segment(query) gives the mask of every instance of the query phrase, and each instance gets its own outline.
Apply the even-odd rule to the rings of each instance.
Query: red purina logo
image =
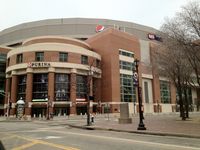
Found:
[[[101,25],[97,25],[96,28],[96,32],[100,32],[104,30],[105,28],[105,27]]]

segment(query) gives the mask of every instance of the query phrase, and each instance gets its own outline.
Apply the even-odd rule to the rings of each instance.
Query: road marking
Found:
[[[62,137],[56,136],[47,136],[45,137],[40,137],[36,139],[57,139]]]
[[[36,144],[37,144],[37,142],[33,142],[31,143],[25,144],[18,147],[11,149],[14,150],[22,150],[26,148],[30,147]]]
[[[154,145],[167,147],[170,148],[168,147],[175,148],[179,148],[193,150],[200,150],[200,148],[188,146],[177,145],[171,144],[167,144],[154,142],[142,141],[130,139],[127,139],[115,137],[108,137],[96,135],[86,134],[78,133],[70,132],[62,131],[58,131],[48,130],[48,132],[53,132],[57,133],[68,134],[82,136],[92,137],[104,139],[109,140],[107,139],[111,140],[115,140],[128,142],[135,143]]]
[[[0,138],[0,140],[6,140],[16,137],[15,135],[11,135],[9,136],[5,136],[7,137]]]
[[[31,139],[30,137],[25,137],[13,134],[15,135],[12,136],[16,136],[15,137],[29,141],[31,141],[31,143],[27,144],[17,147],[14,149],[12,150],[20,150],[24,149],[24,147],[26,148],[32,146],[36,144],[40,144],[47,145],[53,147],[59,148],[65,150],[81,150],[73,147],[70,147],[62,145],[52,143],[40,140]]]

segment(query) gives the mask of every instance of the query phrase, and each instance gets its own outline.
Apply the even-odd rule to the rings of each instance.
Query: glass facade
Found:
[[[68,74],[58,74],[60,73],[56,74],[55,79],[55,100],[58,101],[69,101],[70,99],[70,79]]]
[[[4,91],[5,85],[5,77],[6,63],[6,56],[8,55],[1,53],[0,54],[0,90],[3,91]],[[4,104],[3,103],[4,96],[0,94],[0,104]]]
[[[77,88],[76,86],[76,97],[79,98],[85,98],[85,96],[87,93],[87,76],[77,75],[76,84]]]
[[[133,87],[133,82],[132,75],[120,74],[120,78],[121,90],[121,101],[124,102],[131,102],[136,101],[136,91],[134,85]]]
[[[33,99],[37,99],[44,100],[48,97],[48,74],[34,74],[33,77]]]
[[[161,99],[161,103],[170,103],[171,101],[171,95],[170,86],[170,82],[166,81],[164,81],[160,80],[160,91]]]
[[[26,77],[28,76],[24,75],[20,75],[22,76],[18,76],[18,94],[17,99],[19,100],[21,97],[24,101],[26,97]]]

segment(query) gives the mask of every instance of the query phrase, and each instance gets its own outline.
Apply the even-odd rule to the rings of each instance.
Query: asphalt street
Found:
[[[128,133],[108,131],[96,130],[89,130],[77,129],[64,125],[59,125],[52,122],[46,123],[48,122],[0,122],[0,133],[1,149],[10,150],[39,150],[37,149],[46,150],[55,150],[59,149],[72,150],[118,150],[155,150],[200,150],[200,139],[190,138],[173,137],[167,136],[157,136]]]

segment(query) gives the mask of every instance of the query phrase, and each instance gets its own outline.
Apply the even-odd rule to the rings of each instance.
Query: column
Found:
[[[25,107],[25,115],[29,118],[31,118],[32,100],[32,96],[33,84],[33,77],[32,68],[27,68],[27,72],[26,87],[26,92]]]
[[[172,109],[172,112],[176,112],[176,88],[171,82],[170,86],[171,98]]]
[[[160,85],[159,76],[158,75],[154,75],[153,78],[153,83],[152,81],[153,85],[152,83],[153,89],[153,98],[154,108],[154,112],[162,112],[161,100],[160,93]]]
[[[76,114],[76,69],[72,69],[71,71],[70,82],[70,98],[72,105],[70,107],[70,116],[72,114]]]
[[[7,114],[8,112],[8,105],[9,107],[8,98],[10,102],[10,98],[11,84],[11,78],[6,78],[5,94],[4,105],[4,114],[5,114],[9,115]]]
[[[12,71],[12,76],[11,91],[11,97],[10,102],[12,102],[12,108],[10,110],[10,115],[15,115],[16,113],[16,107],[15,107],[17,100],[17,96],[18,88],[17,90],[18,84],[18,78],[15,72],[16,71]]]
[[[89,86],[89,96],[93,96],[93,79],[92,75],[90,75],[88,76],[88,80],[89,84],[88,82]],[[90,104],[89,112],[92,113],[93,113],[93,103],[92,102],[94,101],[89,100]]]
[[[54,93],[55,79],[55,69],[53,68],[49,68],[48,81],[48,94],[49,98],[48,96],[49,100],[49,109],[48,107],[49,111],[49,114],[53,113],[53,102],[55,98],[54,97]]]

